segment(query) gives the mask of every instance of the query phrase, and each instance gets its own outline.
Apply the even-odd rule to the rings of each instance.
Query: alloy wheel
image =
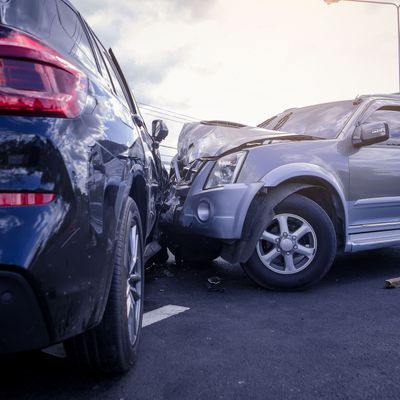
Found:
[[[127,304],[127,313],[129,336],[130,342],[133,347],[134,344],[138,335],[142,304],[141,298],[142,296],[142,283],[141,258],[139,252],[140,239],[139,236],[139,230],[135,220],[129,234],[129,252],[128,263],[127,290],[126,294]]]
[[[276,273],[288,275],[297,273],[306,269],[314,259],[317,251],[317,239],[316,234],[312,226],[306,220],[299,216],[292,214],[280,214],[275,217],[271,223],[263,233],[257,245],[257,252],[260,259],[267,268]]]

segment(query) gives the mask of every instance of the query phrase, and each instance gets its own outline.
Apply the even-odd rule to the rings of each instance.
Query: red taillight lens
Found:
[[[56,197],[56,194],[46,193],[0,193],[0,207],[9,207],[24,206],[41,205],[48,204],[54,201]]]
[[[1,26],[0,31],[0,115],[25,115],[44,116],[64,118],[75,118],[81,113],[86,102],[87,92],[87,79],[84,74],[71,64],[55,51],[42,43],[24,33]]]

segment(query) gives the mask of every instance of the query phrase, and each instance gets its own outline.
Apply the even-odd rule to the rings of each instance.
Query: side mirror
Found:
[[[168,136],[169,132],[168,128],[163,120],[154,120],[152,123],[152,136],[155,141],[159,143],[161,142]]]
[[[379,122],[375,123],[371,123],[363,124],[357,127],[354,133],[353,138],[353,144],[358,147],[370,145],[383,142],[389,139],[389,127],[387,123],[383,122]]]

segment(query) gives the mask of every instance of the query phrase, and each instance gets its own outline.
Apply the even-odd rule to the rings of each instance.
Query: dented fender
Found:
[[[275,216],[274,209],[281,202],[291,195],[304,189],[312,187],[314,185],[290,183],[270,188],[264,187],[255,197],[248,211],[243,228],[242,237],[240,240],[224,245],[220,256],[230,263],[244,263],[249,260],[254,250],[257,243],[266,227],[268,226]]]

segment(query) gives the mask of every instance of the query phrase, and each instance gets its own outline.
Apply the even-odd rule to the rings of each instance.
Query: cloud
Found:
[[[174,4],[175,11],[179,14],[183,12],[188,12],[188,14],[193,20],[206,18],[206,17],[210,16],[212,11],[215,4],[214,0],[173,0],[170,2]],[[169,0],[164,0],[167,1]]]
[[[224,119],[252,124],[256,124],[287,108],[329,101],[354,98],[358,93],[391,92],[397,90],[397,44],[395,10],[391,7],[343,2],[328,7],[322,0],[310,0],[303,2],[296,0],[247,0],[243,2],[228,0],[72,0],[107,47],[112,46],[135,94],[139,101],[207,119]],[[176,135],[172,135],[167,139],[172,143]]]
[[[136,20],[141,18],[154,20],[167,18],[175,20],[182,19],[201,20],[210,15],[217,0],[140,0],[136,1],[128,0],[121,0],[117,2],[113,0],[72,0],[74,4],[85,17],[89,17],[97,14],[106,12],[107,15],[117,15],[123,18],[127,18]]]
[[[176,36],[176,27],[181,26],[183,31],[207,18],[211,13],[216,0],[143,0],[138,1],[126,0],[117,1],[113,0],[73,0],[74,4],[82,14],[102,41],[106,48],[113,47],[128,80],[138,92],[139,97],[151,101],[151,96],[142,92],[145,87],[148,92],[149,85],[156,86],[163,82],[172,70],[185,64],[185,55],[188,51],[188,44],[184,36]]]

